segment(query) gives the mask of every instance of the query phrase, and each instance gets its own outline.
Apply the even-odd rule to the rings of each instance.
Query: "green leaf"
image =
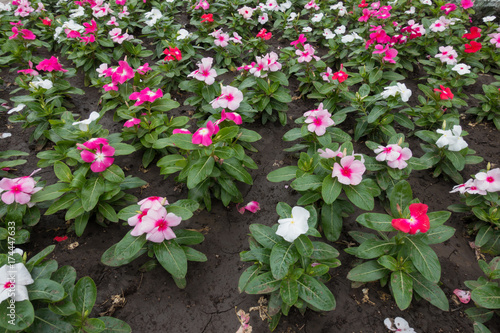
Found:
[[[67,193],[57,200],[49,207],[45,213],[45,215],[50,215],[55,213],[63,209],[67,209],[70,208],[77,198],[76,194],[72,192],[68,193]],[[80,201],[79,198],[78,201]]]
[[[223,129],[219,130],[213,139],[215,141],[225,141],[233,138],[237,135],[239,131],[239,127],[237,126],[228,126],[230,127],[221,128]]]
[[[131,145],[123,143],[113,143],[112,146],[115,150],[114,156],[129,155],[133,153],[136,149]]]
[[[76,270],[71,266],[61,266],[57,271],[52,274],[51,279],[52,280],[62,285],[67,292],[71,289],[72,289],[75,283],[77,274],[76,275]]]
[[[295,304],[295,302],[297,302],[299,295],[299,291],[298,284],[296,280],[289,279],[285,279],[281,281],[280,288],[280,295],[284,303],[291,305]]]
[[[298,191],[315,190],[322,186],[323,180],[323,178],[317,175],[311,175],[305,174],[305,175],[298,178],[294,180],[291,184],[292,188]]]
[[[471,295],[472,300],[478,305],[485,308],[490,309],[500,309],[500,288],[496,285],[491,284],[487,284],[473,290]]]
[[[240,133],[242,134],[238,136],[238,140],[246,142],[255,142],[261,139],[262,138],[261,135],[254,131],[243,128],[240,128]]]
[[[267,175],[267,179],[271,182],[277,182],[288,181],[292,179],[296,178],[296,172],[300,169],[296,166],[288,166],[274,170]]]
[[[116,318],[110,317],[99,317],[99,318],[105,325],[105,329],[100,333],[131,333],[132,331],[131,327],[125,322]]]
[[[300,298],[306,302],[311,305],[316,309],[323,311],[330,311],[334,310],[336,306],[336,302],[334,296],[330,291],[325,285],[314,278],[304,274],[297,280],[298,284],[298,293]]]
[[[42,262],[44,258],[54,251],[55,247],[55,245],[50,245],[32,257],[28,260],[27,265],[28,267],[32,267],[37,265]]]
[[[449,239],[453,236],[455,232],[455,228],[441,225],[442,226],[434,227],[436,228],[431,228],[427,233],[423,234],[423,238],[421,239],[427,244],[436,244],[441,243]]]
[[[153,245],[154,252],[156,257],[162,266],[174,277],[180,279],[184,278],[187,272],[187,259],[184,251],[174,240],[168,241],[166,240],[161,243],[157,243]]]
[[[312,255],[314,248],[312,243],[310,239],[305,235],[301,235],[294,240],[294,244],[299,253],[302,257],[309,257]]]
[[[241,162],[234,158],[230,158],[232,159],[224,160],[222,167],[228,174],[232,176],[236,179],[247,184],[252,185],[253,181],[251,176],[244,168],[241,163]]]
[[[192,135],[188,134],[174,134],[169,137],[169,138],[172,143],[177,147],[181,149],[192,150],[199,149],[198,145],[192,143]]]
[[[410,184],[406,181],[402,180],[397,183],[392,190],[389,197],[392,216],[398,216],[400,215],[399,211],[403,211],[407,207],[408,207],[413,198],[413,196]],[[397,207],[399,204],[400,210],[398,211]]]
[[[407,274],[413,279],[413,288],[416,293],[424,299],[440,309],[444,311],[449,311],[449,305],[448,300],[445,294],[436,284],[431,282],[425,278],[417,272]]]
[[[117,223],[119,219],[116,212],[112,206],[107,203],[103,202],[99,202],[97,207],[99,212],[103,217],[109,221]]]
[[[422,241],[414,237],[406,236],[403,238],[405,242],[403,246],[407,251],[413,263],[419,272],[427,279],[431,282],[436,283],[440,280],[441,272],[441,268],[438,257],[434,251],[426,244]]]
[[[89,213],[85,213],[76,217],[75,222],[75,232],[77,236],[81,236],[83,233],[85,229],[87,224],[90,217],[90,215]]]
[[[173,232],[177,235],[176,236],[175,240],[177,244],[182,245],[195,245],[200,243],[203,242],[204,238],[203,234],[194,230],[178,229]]]
[[[312,254],[310,258],[312,259],[323,260],[330,260],[339,256],[339,252],[334,248],[332,246],[322,242],[318,242],[314,241],[316,242],[312,242],[314,249]]]
[[[480,323],[484,323],[492,318],[495,312],[493,310],[484,308],[472,307],[465,310],[465,312],[471,321],[475,321]]]
[[[430,227],[433,228],[437,227],[443,224],[448,220],[451,215],[451,212],[447,211],[440,211],[436,212],[431,212],[427,214],[429,218]]]
[[[323,204],[321,210],[321,225],[326,238],[332,242],[336,241],[339,239],[342,228],[343,223],[342,214],[342,209],[338,204],[334,202],[333,204]]]
[[[271,227],[265,225],[259,224],[251,224],[249,228],[252,235],[255,239],[259,243],[266,248],[271,249],[280,241],[280,238]]]
[[[34,319],[34,310],[32,305],[30,301],[26,300],[18,302],[15,302],[15,309],[14,314],[15,318],[11,318],[9,317],[10,311],[9,307],[11,303],[7,299],[0,304],[0,326],[6,329],[10,332],[15,331],[19,331],[23,330],[27,328],[33,323]],[[11,320],[13,319],[13,323]]]
[[[35,282],[27,286],[28,291],[30,300],[43,300],[53,302],[59,301],[64,298],[65,294],[64,289],[62,285],[54,281],[47,279],[40,278],[35,280]]]
[[[337,177],[334,178],[330,176],[332,175],[327,175],[324,179],[322,185],[322,195],[323,199],[327,205],[329,205],[333,203],[337,198],[341,192],[342,188],[342,184],[339,182]]]
[[[474,322],[473,325],[474,333],[491,333],[491,331],[483,324],[478,322]]]
[[[60,161],[56,161],[54,164],[54,172],[57,178],[62,181],[67,183],[71,182],[73,176],[72,175],[70,168],[64,163]]]
[[[413,285],[412,278],[403,271],[399,270],[392,273],[390,281],[392,293],[395,299],[397,306],[402,310],[407,309],[411,302],[413,295]]]
[[[273,246],[271,251],[270,262],[271,270],[273,277],[279,280],[283,279],[288,273],[290,266],[296,262],[299,258],[297,251],[293,243],[287,243],[286,245],[279,243]]]
[[[57,198],[64,194],[64,191],[68,189],[68,184],[64,183],[55,183],[57,184],[50,185],[45,187],[31,196],[30,202],[35,203],[39,202],[52,200]]]
[[[114,267],[118,267],[129,263],[140,256],[147,252],[146,248],[141,249],[136,255],[130,258],[126,258],[120,253],[116,253],[115,255],[116,244],[112,245],[109,249],[105,251],[101,257],[101,262],[106,265],[109,266]]]
[[[381,279],[388,275],[390,271],[384,267],[379,264],[375,259],[370,261],[366,262],[355,267],[348,273],[347,278],[352,281],[361,282],[367,282],[376,281]]]
[[[73,301],[76,307],[77,312],[83,317],[87,316],[92,310],[94,306],[96,300],[97,292],[96,286],[93,280],[89,277],[82,277],[76,284],[73,293]]]
[[[203,180],[207,178],[212,172],[215,162],[214,158],[211,156],[203,156],[196,162],[190,170],[188,174],[187,183],[187,187],[190,189],[194,188],[198,184]]]
[[[364,259],[372,259],[377,258],[390,252],[390,250],[397,244],[393,241],[390,241],[374,239],[369,239],[364,242],[359,246],[358,251],[358,257]]]
[[[100,195],[103,194],[105,189],[104,185],[104,181],[101,177],[92,178],[87,180],[84,185],[81,191],[82,205],[85,211],[89,212],[96,206],[99,200]]]
[[[143,247],[147,243],[146,235],[136,236],[131,236],[132,229],[116,244],[115,252],[115,256],[119,255],[126,260],[135,256]]]
[[[392,217],[386,214],[374,213],[365,213],[357,217],[356,221],[362,225],[371,229],[384,232],[390,232],[396,230],[392,226]]]
[[[387,255],[384,255],[379,258],[378,258],[377,262],[381,265],[388,269],[392,271],[396,271],[397,270],[398,264],[397,260],[391,256]]]
[[[244,291],[249,294],[268,294],[278,289],[280,286],[281,281],[274,278],[272,272],[268,272],[258,276],[254,278],[250,281]]]
[[[117,183],[122,182],[125,178],[124,172],[123,171],[120,167],[115,164],[112,164],[112,165],[102,172],[102,174],[106,180],[111,181],[109,182]]]
[[[35,320],[30,328],[32,332],[43,333],[59,333],[72,332],[73,328],[71,324],[63,320],[62,316],[52,312],[51,308],[49,303],[49,308],[41,308],[37,309],[35,313],[36,317]]]
[[[374,199],[371,195],[366,187],[363,183],[359,183],[361,184],[355,186],[351,185],[345,185],[343,186],[345,193],[350,201],[356,206],[361,209],[370,211],[374,209]]]
[[[184,246],[182,246],[180,247],[184,250],[187,260],[190,261],[201,262],[205,262],[208,260],[205,254],[192,248]]]
[[[245,290],[250,281],[251,281],[260,274],[260,267],[257,265],[253,265],[249,267],[242,273],[242,274],[239,279],[238,286],[238,290],[241,294]]]

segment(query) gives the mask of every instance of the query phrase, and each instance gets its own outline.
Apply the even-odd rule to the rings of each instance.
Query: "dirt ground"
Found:
[[[251,171],[255,185],[241,187],[245,203],[254,200],[260,202],[261,210],[257,213],[240,215],[233,204],[227,208],[215,201],[211,212],[202,211],[181,225],[185,228],[202,229],[205,234],[205,241],[194,248],[206,254],[208,261],[204,263],[189,263],[186,289],[179,290],[170,276],[160,267],[146,273],[137,270],[149,258],[143,257],[126,266],[115,268],[105,266],[99,261],[103,252],[122,238],[131,227],[120,223],[104,228],[90,222],[82,237],[66,232],[67,225],[62,214],[42,217],[41,222],[33,229],[31,242],[24,247],[29,256],[54,243],[54,236],[69,235],[69,240],[58,243],[51,257],[61,265],[75,266],[79,277],[88,276],[94,279],[98,289],[98,297],[94,317],[107,311],[130,324],[134,332],[235,332],[239,326],[235,310],[257,307],[260,296],[239,294],[237,284],[240,275],[248,265],[239,261],[239,252],[248,249],[248,228],[251,223],[271,225],[277,222],[276,205],[281,200],[293,206],[300,196],[286,183],[269,183],[265,176],[276,168],[296,163],[293,155],[282,151],[293,144],[281,141],[283,133],[296,126],[291,120],[286,127],[270,123],[263,125],[259,121],[245,126],[260,133],[263,139],[254,145],[260,151],[252,155],[260,169]],[[472,324],[463,311],[470,306],[455,302],[452,297],[454,288],[465,288],[464,281],[477,279],[482,274],[477,264],[475,252],[468,244],[474,239],[467,236],[462,214],[453,214],[447,224],[457,229],[455,235],[443,244],[433,246],[439,257],[442,267],[442,287],[450,301],[450,312],[443,312],[425,301],[414,301],[406,311],[400,311],[391,297],[388,287],[381,288],[377,283],[369,283],[355,290],[345,277],[357,259],[343,252],[353,241],[346,232],[359,229],[354,219],[362,212],[358,211],[345,220],[342,236],[333,246],[340,251],[342,266],[330,271],[333,278],[327,285],[332,291],[338,304],[335,311],[320,314],[309,310],[304,316],[292,309],[289,316],[283,318],[275,332],[318,333],[322,332],[371,333],[388,332],[382,321],[387,317],[403,316],[418,333],[455,332],[473,332]],[[463,117],[461,125],[469,134],[465,139],[485,160],[482,164],[468,167],[461,173],[466,180],[489,162],[495,167],[500,164],[500,134],[491,123],[473,124],[474,118]],[[186,188],[176,192],[173,177],[164,180],[156,166],[143,170],[140,166],[140,154],[117,158],[115,163],[130,170],[127,174],[138,176],[148,182],[149,186],[130,192],[140,198],[154,195],[165,196],[172,202],[187,197]],[[459,195],[448,193],[455,184],[439,178],[432,178],[430,171],[414,171],[409,180],[415,196],[429,206],[429,211],[445,210],[448,205],[459,202]],[[16,124],[8,124],[6,113],[0,115],[0,132],[11,132],[13,137],[0,141],[0,150],[16,149],[32,153],[28,163],[15,172],[16,176],[27,175],[36,168],[36,145],[28,142],[28,135]],[[87,116],[90,111],[97,110],[100,92],[93,88],[84,88],[86,95],[74,97],[75,112]],[[296,100],[290,104],[289,117],[295,119],[314,106],[311,101]],[[4,83],[0,88],[0,98],[8,100],[14,76],[4,68],[0,73]],[[250,323],[255,333],[268,332],[267,323],[261,320],[257,311],[252,311]],[[112,113],[108,112],[101,123],[112,132],[120,132],[121,124],[112,124]],[[45,168],[38,175],[49,184],[56,183],[52,168]],[[423,155],[416,137],[408,141],[415,157]],[[486,324],[493,332],[500,332],[500,321],[498,317]],[[112,307],[112,298],[118,294],[126,299],[121,305]],[[83,89],[83,76],[79,76],[72,84]],[[467,94],[481,92],[480,81]],[[366,151],[364,144],[359,142],[355,144],[355,150]],[[185,113],[189,108],[183,107],[172,112]],[[78,246],[70,250],[68,246],[77,241]],[[341,128],[346,131],[351,130],[342,123]],[[367,288],[366,298],[362,288]]]

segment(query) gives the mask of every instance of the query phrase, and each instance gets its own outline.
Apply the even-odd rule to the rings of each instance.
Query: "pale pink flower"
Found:
[[[247,6],[244,6],[238,10],[238,13],[243,16],[243,18],[247,20],[250,19],[253,13],[254,9],[251,8]]]
[[[397,159],[391,161],[387,161],[388,166],[395,169],[401,169],[399,170],[406,168],[408,165],[406,161],[410,159],[412,157],[412,153],[410,149],[408,148],[402,148],[398,146],[399,148],[399,155]]]
[[[253,213],[255,213],[260,210],[260,206],[258,202],[256,201],[250,201],[246,206],[239,208],[237,208],[240,214],[244,214],[245,210],[247,210]]]
[[[474,179],[475,180],[470,179],[466,184],[466,185],[469,184],[469,185],[465,190],[466,193],[473,194],[486,195],[488,191],[481,189],[480,190],[477,186],[478,180]]]
[[[136,227],[137,229],[137,233],[142,234],[146,233],[146,239],[156,243],[160,243],[164,241],[176,238],[176,236],[171,227],[179,225],[182,219],[183,218],[179,217],[172,213],[167,213],[167,210],[163,207],[156,209],[149,209],[146,215],[142,217],[141,223],[138,223]]]
[[[123,19],[122,18],[129,15],[130,14],[127,10],[127,6],[124,6],[118,15],[119,19]]]
[[[210,5],[207,0],[200,0],[195,7],[195,9],[197,9],[201,8],[205,10],[208,10],[210,6]]]
[[[142,211],[146,209],[158,209],[163,206],[170,204],[166,198],[166,197],[151,196],[140,201],[138,203],[140,206],[140,210]]]
[[[113,25],[118,27],[119,25],[119,23],[117,22],[115,17],[113,15],[108,22],[107,21],[106,25]]]
[[[304,7],[305,9],[309,9],[313,8],[312,9],[318,10],[321,8],[316,4],[315,0],[312,0],[308,2]]]
[[[343,157],[343,153],[341,152],[341,148],[340,148],[336,151],[334,151],[328,148],[325,148],[325,150],[321,149],[318,149],[319,156],[323,158],[328,158]]]
[[[274,72],[281,70],[282,66],[278,61],[279,57],[278,56],[275,52],[270,52],[264,56],[263,60],[267,62],[267,67],[269,71]]]
[[[201,59],[201,63],[197,63],[198,69],[189,74],[188,77],[193,77],[198,80],[200,81],[204,81],[205,83],[209,85],[213,84],[217,75],[217,73],[215,69],[211,68],[213,62],[213,58],[209,57],[206,57]]]
[[[333,72],[331,68],[329,67],[327,67],[326,72],[321,73],[322,79],[327,82],[332,82],[331,79],[333,75]]]
[[[32,195],[42,189],[42,187],[36,187],[36,181],[30,176],[21,177],[13,179],[7,178],[3,178],[0,182],[0,193],[3,192],[1,196],[2,201],[6,204],[9,205],[15,202],[21,204],[29,204]]]
[[[480,172],[475,175],[476,183],[478,188],[485,191],[490,192],[496,192],[500,190],[500,168],[496,168],[485,172]]]
[[[265,61],[260,57],[257,56],[256,59],[256,63],[252,63],[253,66],[248,71],[256,77],[263,77],[267,76],[267,73],[264,72],[267,70],[267,61]]]
[[[356,185],[360,184],[362,180],[362,176],[366,170],[364,163],[360,161],[355,159],[355,156],[346,156],[341,159],[340,163],[335,163],[333,168],[332,177],[337,177],[339,182],[346,185]]]
[[[220,107],[223,108],[228,108],[233,111],[237,109],[240,105],[243,99],[243,93],[237,88],[230,86],[223,86],[221,91],[221,95],[211,102],[211,106],[215,109]]]
[[[458,63],[457,59],[458,55],[456,51],[454,50],[452,46],[442,46],[438,48],[441,53],[435,54],[435,58],[440,58],[441,62],[446,63],[450,65],[454,65]]]
[[[268,22],[268,14],[266,13],[262,13],[258,18],[258,22],[261,24],[266,24],[264,23]]]
[[[493,34],[488,34],[489,38],[490,37],[492,38],[488,41],[492,44],[497,48],[500,48],[500,33],[491,33]]]
[[[461,302],[465,304],[469,303],[471,298],[471,293],[472,292],[458,289],[456,289],[452,292],[459,298],[460,302]]]
[[[219,29],[215,31],[212,33],[208,35],[210,35],[215,38],[214,43],[214,45],[222,47],[226,47],[230,38],[228,34],[223,32],[221,29]]]
[[[233,32],[233,37],[230,37],[229,40],[236,44],[242,44],[242,38],[237,32]]]
[[[320,137],[326,133],[326,128],[334,125],[334,121],[331,118],[331,114],[325,109],[323,109],[323,103],[320,104],[317,110],[312,110],[303,114],[306,118],[305,123],[309,124],[307,127],[309,132],[313,132]]]
[[[305,62],[309,62],[314,58],[317,62],[317,60],[321,59],[313,54],[315,54],[315,49],[309,44],[305,44],[304,46],[304,50],[296,50],[295,54],[299,56],[300,57],[296,60],[300,63]]]
[[[386,147],[382,146],[377,146],[379,147],[373,151],[377,154],[379,155],[376,156],[376,160],[381,162],[384,161],[394,161],[399,157],[401,148],[399,145],[395,144],[390,144]]]

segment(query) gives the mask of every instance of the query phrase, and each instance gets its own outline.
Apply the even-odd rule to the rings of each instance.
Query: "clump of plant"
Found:
[[[63,266],[59,268],[56,260],[44,260],[55,248],[54,244],[46,248],[28,260],[22,250],[11,248],[7,254],[0,254],[0,281],[5,288],[0,296],[0,327],[7,331],[26,332],[40,332],[57,330],[63,332],[84,332],[89,333],[107,331],[131,332],[130,326],[121,320],[111,317],[90,318],[90,315],[95,305],[97,292],[95,282],[89,277],[83,277],[76,282],[77,272],[72,266]]]
[[[293,179],[291,186],[303,196],[298,200],[298,205],[305,205],[317,202],[321,209],[321,225],[327,239],[331,241],[336,241],[340,235],[342,227],[342,214],[352,210],[352,205],[364,210],[374,210],[374,198],[380,194],[380,189],[374,180],[363,176],[366,170],[364,155],[354,153],[351,141],[342,144],[332,143],[315,152],[311,155],[302,152],[296,166],[288,166],[275,170],[268,174],[267,179],[272,182],[289,181]],[[340,195],[344,193],[345,197]]]
[[[220,119],[214,122],[209,120],[204,127],[199,128],[194,134],[187,130],[175,130],[169,138],[160,139],[154,144],[154,148],[175,147],[179,149],[178,153],[168,155],[160,159],[157,164],[161,169],[160,174],[167,175],[179,172],[175,180],[187,185],[189,198],[201,203],[209,210],[211,209],[211,197],[214,196],[227,206],[232,202],[239,203],[243,201],[242,195],[235,183],[236,180],[250,185],[254,182],[246,169],[256,169],[258,165],[246,154],[245,150],[256,151],[250,143],[260,140],[261,136],[254,131],[242,128],[237,125],[242,123],[241,117],[236,113],[222,111]]]
[[[204,262],[208,260],[205,255],[189,246],[201,243],[205,238],[200,232],[186,229],[178,229],[174,231],[172,227],[178,226],[182,220],[187,220],[192,217],[194,211],[198,209],[199,204],[192,200],[180,200],[171,204],[163,197],[148,197],[131,206],[122,209],[118,214],[119,218],[127,221],[129,225],[135,227],[122,240],[108,249],[102,256],[101,261],[106,265],[114,267],[125,265],[146,253],[149,257],[154,258],[143,265],[140,270],[146,271],[154,268],[159,263],[165,270],[171,274],[178,288],[185,288],[188,261]]]
[[[483,260],[479,260],[479,266],[487,277],[481,276],[475,281],[465,281],[466,286],[471,289],[470,298],[475,302],[476,307],[469,308],[465,311],[468,316],[474,323],[474,332],[490,333],[491,332],[484,324],[492,318],[496,312],[497,316],[500,308],[500,287],[498,281],[500,278],[500,257],[496,257],[491,260],[489,264]]]
[[[495,255],[500,254],[500,199],[498,193],[500,190],[500,168],[490,169],[490,164],[488,164],[487,169],[480,172],[466,182],[454,187],[451,193],[460,192],[462,204],[449,205],[448,209],[457,212],[472,212],[475,218],[473,223],[470,226],[471,232],[476,234],[474,245],[482,250],[481,251]]]
[[[295,307],[303,314],[309,308],[318,311],[330,311],[335,309],[336,303],[334,296],[325,284],[331,277],[328,270],[339,266],[340,262],[337,258],[339,254],[337,250],[331,246],[322,242],[309,240],[309,236],[316,237],[322,237],[316,229],[317,223],[317,211],[312,205],[304,208],[299,206],[291,207],[285,203],[279,202],[276,209],[280,218],[277,223],[271,227],[259,224],[250,224],[250,250],[241,252],[240,256],[242,261],[254,263],[241,274],[238,286],[240,292],[245,292],[249,294],[270,294],[268,310],[270,317],[269,326],[272,331],[276,328],[282,315],[288,315],[291,308]]]
[[[416,132],[415,135],[428,144],[421,144],[422,149],[425,153],[419,160],[420,166],[414,168],[418,170],[433,168],[433,177],[437,177],[443,173],[457,183],[462,183],[463,179],[459,172],[462,171],[467,164],[476,164],[481,162],[483,158],[479,156],[473,156],[476,152],[468,147],[468,145],[462,137],[469,133],[462,131],[462,127],[458,125],[453,125],[452,129],[448,129],[445,121],[443,127],[435,132],[424,130]]]
[[[377,234],[354,231],[348,233],[361,245],[357,247],[346,248],[347,252],[359,258],[368,260],[352,269],[348,274],[347,278],[355,282],[366,282],[379,281],[383,287],[388,284],[398,307],[402,310],[408,308],[415,294],[421,297],[442,310],[447,311],[449,307],[447,297],[438,285],[441,275],[441,267],[437,256],[430,245],[444,242],[454,235],[455,229],[451,227],[442,225],[449,219],[451,213],[446,211],[427,213],[428,206],[413,198],[410,185],[405,181],[400,181],[394,187],[389,195],[391,215],[378,213],[364,213],[355,220],[362,225],[377,232]]]
[[[118,222],[118,218],[115,208],[136,201],[135,197],[124,192],[125,190],[142,186],[147,183],[136,177],[126,176],[123,171],[114,161],[115,156],[131,154],[135,149],[130,145],[122,143],[120,137],[111,135],[107,138],[93,138],[83,143],[72,147],[66,154],[66,163],[60,160],[53,162],[54,173],[59,180],[56,184],[47,186],[32,198],[33,202],[55,200],[46,211],[45,215],[50,215],[62,210],[66,210],[65,220],[74,220],[74,230],[78,237],[82,235],[89,220],[95,213],[97,223],[104,226],[106,225],[105,221]]]
[[[480,102],[479,106],[470,108],[466,112],[477,116],[477,122],[481,122],[485,119],[489,121],[493,121],[494,125],[499,131],[500,129],[500,76],[494,76],[498,81],[488,85],[483,85],[482,87],[484,94],[472,94],[472,96]]]

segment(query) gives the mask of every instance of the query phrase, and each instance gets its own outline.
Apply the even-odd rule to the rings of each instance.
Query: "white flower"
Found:
[[[0,135],[0,139],[4,139],[12,136],[12,134],[10,133],[3,133]]]
[[[85,15],[84,7],[79,6],[79,7],[75,9],[71,9],[70,12],[73,13],[69,16],[72,18],[75,18],[80,17]]]
[[[398,94],[399,90],[397,86],[388,86],[390,87],[385,87],[383,92],[381,92],[381,96],[386,99],[390,96],[396,97],[395,96]]]
[[[181,29],[178,31],[178,35],[176,39],[178,40],[182,40],[187,38],[191,36],[192,34],[188,31],[185,29]]]
[[[335,28],[334,32],[337,34],[344,34],[346,31],[346,27],[343,25],[340,26],[336,28]]]
[[[339,9],[344,7],[343,4],[343,2],[341,1],[337,3],[338,4],[332,5],[330,7],[330,9],[333,10]]]
[[[29,285],[35,282],[34,281],[29,272],[23,263],[19,263],[12,265],[5,265],[0,268],[0,303],[10,297],[14,299],[15,302],[23,301],[29,299],[28,295],[28,291],[25,285]]]
[[[24,109],[26,105],[22,103],[18,104],[15,108],[10,109],[7,113],[7,114],[11,114],[15,112],[18,112]]]
[[[415,7],[413,6],[411,6],[409,10],[405,11],[405,14],[414,14],[415,12]]]
[[[311,32],[312,30],[312,28],[307,26],[303,28],[302,31],[303,32]]]
[[[288,0],[284,3],[283,3],[279,6],[279,10],[282,12],[284,12],[288,9],[291,8],[292,2],[289,0]]]
[[[390,318],[386,318],[384,321],[385,326],[389,329],[394,332],[407,333],[417,333],[414,329],[410,327],[408,322],[404,319],[400,317],[396,317],[393,322]]]
[[[337,35],[330,30],[331,29],[325,28],[323,34],[323,35],[328,41],[328,39],[332,39]]]
[[[483,18],[483,21],[484,23],[494,21],[496,18],[496,16],[487,16]]]
[[[421,3],[427,5],[432,5],[432,1],[430,0],[420,0]]]
[[[89,118],[81,121],[75,122],[72,123],[73,126],[78,125],[80,130],[83,131],[88,131],[88,125],[93,121],[99,118],[100,114],[98,112],[94,111],[89,115]]]
[[[393,86],[385,87],[383,92],[381,92],[381,96],[386,99],[390,96],[394,97],[398,94],[400,94],[402,102],[408,102],[408,101],[412,94],[412,91],[406,87],[406,85],[402,83],[397,83],[397,85]]]
[[[108,69],[108,65],[107,63],[103,63],[95,70],[99,73],[98,77],[102,77],[107,75],[103,72],[106,71]]]
[[[268,22],[268,14],[266,13],[264,13],[258,17],[258,22],[261,24],[266,24],[264,23]]]
[[[151,11],[144,14],[145,18],[150,20],[145,21],[146,24],[151,27],[152,26],[155,24],[156,24],[157,20],[161,18],[162,16],[162,15],[161,11],[156,8],[153,8]]]
[[[364,40],[355,32],[352,33],[347,35],[342,36],[341,41],[344,43],[349,43],[357,39]]]
[[[30,86],[34,87],[35,88],[41,88],[39,87],[49,90],[47,89],[51,89],[53,86],[53,82],[47,79],[43,80],[39,77],[37,77],[32,81],[30,82]]]
[[[11,9],[10,4],[8,4],[0,3],[0,11],[11,11]]]
[[[288,22],[289,20],[289,22],[294,20],[297,16],[298,14],[294,12],[290,13],[290,14],[287,20]]]
[[[309,228],[307,221],[309,219],[310,215],[309,211],[299,206],[295,206],[292,210],[292,214],[291,218],[279,219],[278,221],[279,225],[276,234],[282,237],[287,241],[291,243],[298,237],[302,234],[306,234]]]
[[[457,64],[451,69],[456,72],[461,75],[472,73],[471,72],[470,70],[471,66],[461,63]]]
[[[444,146],[448,145],[448,151],[459,151],[467,147],[469,145],[465,141],[461,136],[462,130],[461,126],[457,125],[454,125],[452,130],[446,130],[438,129],[437,132],[443,135],[436,141],[436,145],[440,148],[444,147]]]
[[[347,9],[344,7],[340,9],[338,13],[339,16],[343,16],[347,14]]]
[[[323,13],[317,13],[319,14],[315,14],[312,18],[311,21],[314,22],[320,22],[322,19],[324,15]]]

